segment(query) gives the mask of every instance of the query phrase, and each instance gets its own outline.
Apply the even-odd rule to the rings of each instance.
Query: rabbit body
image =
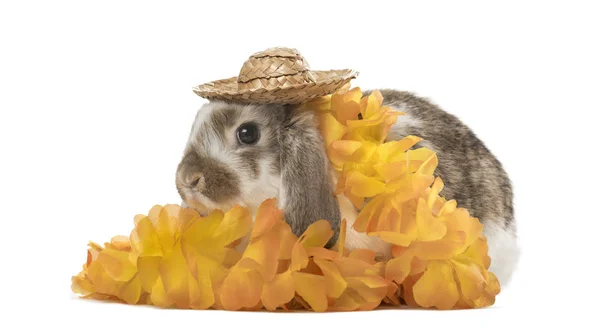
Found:
[[[213,209],[227,210],[238,203],[254,212],[264,199],[275,197],[294,233],[299,236],[312,223],[320,219],[329,220],[335,234],[326,246],[334,247],[339,236],[340,221],[345,218],[348,223],[345,245],[349,248],[370,248],[383,258],[389,258],[390,246],[379,239],[355,232],[351,227],[359,211],[342,195],[334,196],[336,175],[330,166],[313,112],[286,105],[256,105],[211,100],[198,111],[176,173],[176,186],[185,206],[192,207],[204,214]],[[441,195],[448,199],[453,199],[483,223],[491,260],[490,270],[496,274],[501,284],[506,285],[510,280],[519,257],[511,183],[501,164],[471,130],[456,117],[445,112],[431,102],[407,92],[381,89],[384,104],[404,113],[390,130],[387,140],[398,140],[408,135],[418,136],[423,139],[415,148],[426,147],[437,153],[439,162],[435,175],[441,177],[445,185]]]

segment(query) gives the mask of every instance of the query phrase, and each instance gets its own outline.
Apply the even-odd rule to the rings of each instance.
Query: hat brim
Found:
[[[216,99],[252,103],[269,104],[273,103],[284,104],[299,104],[320,97],[334,93],[354,78],[358,77],[358,72],[348,69],[341,70],[319,71],[311,71],[315,78],[315,82],[280,86],[266,87],[243,89],[239,89],[236,77],[211,82],[194,87],[193,90],[198,96],[208,99]]]

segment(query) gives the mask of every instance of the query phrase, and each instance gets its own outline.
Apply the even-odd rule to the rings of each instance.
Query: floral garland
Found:
[[[382,239],[392,245],[390,261],[376,262],[373,250],[344,248],[347,223],[343,221],[337,250],[324,249],[325,245],[334,233],[326,220],[315,221],[300,238],[292,233],[274,199],[268,199],[261,204],[253,221],[248,209],[237,206],[226,212],[215,210],[203,218],[195,210],[174,205],[154,206],[148,214],[134,217],[135,226],[129,237],[117,236],[103,246],[90,242],[86,261],[81,272],[72,278],[72,290],[86,298],[178,308],[240,310],[289,310],[338,311],[371,310],[385,304],[396,306],[403,302],[412,307],[433,307],[441,309],[486,307],[493,304],[500,289],[496,276],[488,271],[490,263],[481,223],[455,202],[439,196],[444,184],[433,176],[438,161],[434,152],[425,148],[410,150],[420,139],[410,136],[398,141],[384,142],[389,128],[402,114],[382,105],[382,95],[377,91],[364,98],[359,88],[346,89],[303,105],[317,112],[320,127],[332,165],[339,174],[337,193],[345,196],[361,211],[352,227],[357,231]],[[234,248],[246,235],[251,240],[242,253]]]
[[[443,188],[443,181],[433,175],[439,161],[432,150],[425,148],[412,149],[421,139],[414,136],[408,136],[398,141],[385,142],[389,129],[403,114],[383,105],[383,97],[378,90],[364,97],[359,87],[350,90],[346,88],[335,94],[310,102],[306,107],[318,111],[320,129],[325,141],[328,155],[333,166],[339,173],[336,193],[345,195],[360,211],[353,226],[356,231],[379,237],[392,245],[392,259],[387,262],[384,277],[402,286],[402,297],[409,305],[444,309],[484,307],[492,305],[501,288],[495,275],[488,271],[491,261],[488,255],[487,242],[482,233],[483,225],[464,208],[458,208],[455,200],[447,200],[438,195]],[[366,198],[370,198],[369,202],[364,204]]]

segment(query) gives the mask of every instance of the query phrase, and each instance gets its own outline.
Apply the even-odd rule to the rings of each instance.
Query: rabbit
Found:
[[[227,210],[237,204],[247,207],[253,213],[265,199],[275,197],[293,233],[300,236],[312,222],[322,219],[330,221],[334,234],[325,247],[335,248],[339,235],[341,220],[346,219],[347,227],[345,246],[349,249],[366,248],[375,251],[380,259],[389,259],[391,246],[378,238],[355,232],[351,226],[359,212],[344,195],[335,195],[336,172],[331,168],[313,112],[304,110],[293,105],[271,104],[248,104],[210,99],[197,113],[176,173],[176,185],[183,206],[195,208],[202,215],[213,209]],[[445,186],[440,195],[454,200],[482,222],[491,261],[490,271],[494,273],[503,287],[510,282],[520,254],[514,217],[512,185],[502,165],[473,132],[456,117],[446,112],[428,100],[409,92],[381,88],[384,105],[404,113],[390,129],[386,140],[398,140],[410,134],[424,139],[413,148],[426,147],[438,153],[439,165],[434,175],[442,178]],[[365,97],[373,92],[368,90],[363,92]]]

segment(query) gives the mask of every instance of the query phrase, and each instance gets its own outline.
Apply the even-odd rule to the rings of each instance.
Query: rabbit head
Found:
[[[323,140],[317,128],[313,113],[293,106],[273,104],[265,105],[244,104],[220,101],[211,101],[201,107],[196,116],[183,155],[176,172],[176,186],[185,206],[196,208],[202,215],[213,209],[227,210],[237,204],[254,211],[266,198],[277,198],[279,206],[285,213],[285,219],[295,234],[300,236],[310,224],[321,219],[329,221],[335,234],[326,246],[331,247],[337,241],[340,223],[340,211],[338,202],[335,196],[329,161],[325,152]]]

